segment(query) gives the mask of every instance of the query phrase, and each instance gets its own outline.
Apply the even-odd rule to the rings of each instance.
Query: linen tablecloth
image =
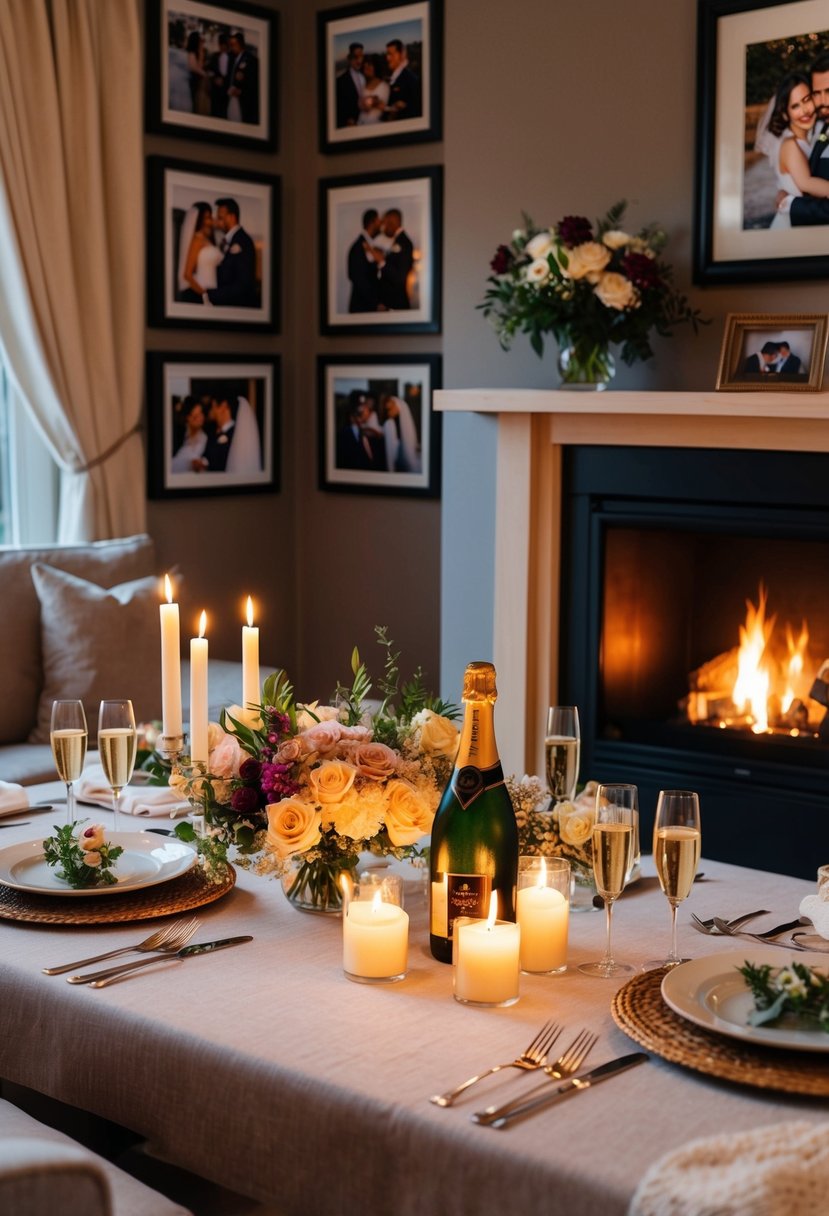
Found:
[[[280,1204],[287,1216],[362,1214],[377,1216],[502,1216],[503,1212],[624,1213],[643,1172],[660,1156],[694,1138],[755,1128],[786,1120],[826,1121],[829,1103],[720,1082],[652,1057],[649,1063],[503,1132],[472,1125],[469,1113],[534,1082],[516,1073],[482,1083],[453,1109],[437,1109],[427,1097],[523,1049],[547,1017],[564,1022],[562,1044],[584,1026],[601,1035],[589,1062],[596,1065],[637,1046],[613,1023],[609,1005],[619,983],[581,976],[575,964],[602,955],[605,916],[586,912],[571,916],[570,969],[559,978],[521,976],[521,1001],[509,1009],[487,1010],[462,1006],[452,999],[451,969],[429,955],[425,898],[417,881],[406,884],[411,927],[408,979],[393,986],[357,985],[343,977],[340,920],[300,913],[287,904],[278,883],[240,870],[234,893],[199,912],[198,941],[251,932],[253,943],[146,973],[138,979],[96,991],[41,974],[41,968],[142,939],[149,923],[88,929],[58,928],[0,922],[0,1075],[114,1120],[148,1137],[160,1152],[182,1166],[252,1197]],[[779,920],[794,914],[810,883],[703,860],[706,876],[680,910],[680,949],[695,956],[734,949],[733,940],[701,936],[689,926],[689,913],[730,915],[764,906]],[[636,964],[667,952],[670,912],[645,859],[645,875],[617,904],[613,927],[617,955]],[[0,846],[38,834],[32,826],[2,831]]]

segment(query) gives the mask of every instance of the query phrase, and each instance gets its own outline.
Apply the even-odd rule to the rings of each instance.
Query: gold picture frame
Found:
[[[821,390],[829,329],[829,314],[763,314],[739,313],[727,315],[716,384],[717,391],[792,391],[817,392]]]

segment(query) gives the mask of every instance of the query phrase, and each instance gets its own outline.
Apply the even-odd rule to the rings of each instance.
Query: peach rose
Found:
[[[591,282],[597,282],[600,275],[611,258],[611,254],[608,248],[604,245],[594,241],[588,241],[576,246],[567,252],[568,262],[567,267],[562,267],[564,275],[575,280],[586,278]]]
[[[602,240],[605,245],[612,250],[616,250],[630,244],[633,238],[622,230],[608,230],[602,235]]]
[[[454,758],[458,748],[460,733],[456,724],[449,719],[437,714],[430,710],[425,710],[420,713],[417,718],[423,717],[421,732],[421,748],[426,753]]]
[[[299,738],[295,737],[286,740],[280,744],[275,755],[275,759],[277,763],[291,764],[297,761],[305,754],[305,750]]]
[[[104,842],[105,836],[105,830],[103,825],[99,824],[91,824],[81,830],[78,836],[78,844],[83,851],[95,851],[99,849]],[[99,864],[100,858],[98,860],[89,864],[95,865]]]
[[[329,804],[341,801],[344,796],[351,788],[357,774],[357,769],[349,763],[339,760],[323,760],[319,766],[309,772],[309,783],[313,797],[321,804]]]
[[[268,821],[267,842],[282,859],[295,853],[302,852],[319,843],[321,837],[320,828],[321,816],[313,807],[295,798],[289,798],[267,806]]]
[[[624,276],[615,272],[606,272],[600,277],[594,290],[597,297],[606,307],[613,308],[620,311],[638,306],[639,302],[638,292],[631,282]]]
[[[391,748],[381,743],[365,743],[353,748],[352,759],[361,775],[376,780],[383,780],[389,777],[395,772],[398,762],[398,756]]]
[[[386,786],[387,800],[385,824],[391,843],[396,846],[411,845],[431,831],[433,814],[425,801],[412,786],[401,780],[393,780]]]
[[[300,736],[302,746],[307,753],[316,752],[322,755],[334,751],[341,737],[341,723],[333,720],[318,723],[312,726]]]
[[[102,860],[102,856],[100,852],[93,850],[84,853],[83,864],[91,868],[94,868],[100,865]]]

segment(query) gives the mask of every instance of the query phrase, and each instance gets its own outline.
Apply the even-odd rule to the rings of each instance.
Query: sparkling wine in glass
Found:
[[[66,786],[67,824],[73,823],[75,810],[74,783],[80,778],[85,760],[88,736],[87,724],[83,704],[81,700],[55,700],[52,705],[50,740],[56,768],[59,776]]]
[[[548,711],[545,741],[545,755],[547,784],[554,803],[574,798],[578,779],[580,756],[580,736],[578,710],[573,706],[552,706]]]
[[[694,791],[664,791],[659,792],[653,839],[653,854],[660,885],[671,907],[671,948],[667,958],[646,962],[643,969],[673,967],[686,960],[679,957],[677,950],[677,909],[680,902],[687,898],[695,877],[701,852],[701,836],[699,798]]]
[[[600,785],[597,790],[596,816],[592,832],[593,871],[597,889],[604,901],[606,914],[606,947],[604,957],[598,961],[579,965],[579,970],[585,974],[600,978],[611,978],[635,970],[631,965],[614,959],[612,948],[612,917],[614,904],[624,888],[633,863],[634,837],[634,817],[637,810],[638,793],[636,787],[631,785]]]
[[[122,790],[132,777],[137,745],[136,730],[132,702],[128,700],[103,700],[100,705],[99,716],[98,741],[100,759],[106,779],[113,793],[113,830],[118,832],[120,799]]]

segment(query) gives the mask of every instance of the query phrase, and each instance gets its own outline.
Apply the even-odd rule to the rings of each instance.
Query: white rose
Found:
[[[604,245],[594,241],[590,241],[581,244],[567,251],[568,265],[562,268],[564,274],[571,279],[578,280],[585,278],[591,282],[596,282],[604,268],[610,260],[611,255],[609,249]]]
[[[320,842],[321,835],[320,830],[321,816],[312,806],[293,797],[267,806],[268,819],[267,842],[282,859],[295,853],[303,852]]]
[[[82,829],[78,836],[78,844],[83,851],[97,851],[104,842],[105,832],[103,825],[99,824],[93,824]],[[100,858],[98,860],[89,864],[95,865],[99,864]]]
[[[605,245],[612,250],[618,249],[630,244],[632,237],[628,234],[621,230],[609,230],[603,234],[602,240]]]
[[[533,259],[546,259],[547,255],[554,250],[554,240],[551,231],[543,231],[538,233],[526,244],[525,251]]]
[[[84,854],[83,860],[83,864],[91,868],[98,867],[102,861],[102,856],[100,852],[96,851],[89,851]]]
[[[607,307],[621,311],[628,308],[636,308],[639,303],[639,296],[637,290],[629,280],[622,275],[615,272],[607,272],[602,274],[594,290],[600,301]]]
[[[299,709],[297,715],[297,728],[298,732],[306,731],[319,722],[332,721],[337,720],[340,712],[337,706],[320,706],[316,700]]]
[[[525,277],[527,281],[538,286],[543,285],[550,277],[551,273],[549,265],[546,259],[536,259],[526,268]]]
[[[459,730],[456,724],[450,720],[429,710],[424,710],[421,726],[421,747],[424,752],[436,755],[443,755],[454,759],[459,743]]]
[[[595,815],[593,810],[572,808],[569,812],[562,809],[562,803],[558,809],[559,831],[563,843],[573,847],[580,848],[591,838]]]

